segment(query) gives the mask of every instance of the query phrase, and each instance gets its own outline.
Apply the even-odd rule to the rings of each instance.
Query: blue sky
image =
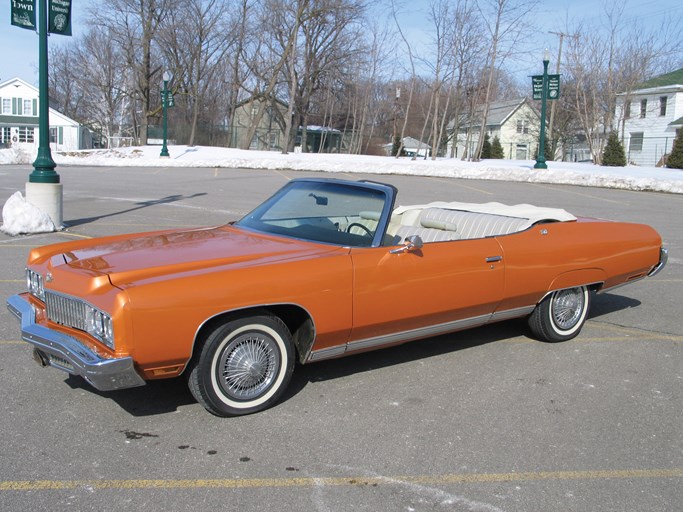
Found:
[[[567,22],[571,25],[578,21],[602,13],[602,3],[594,0],[541,0],[534,16],[537,24],[543,27],[536,36],[530,39],[532,52],[538,53],[537,63],[534,59],[527,58],[516,65],[516,70],[521,76],[535,74],[543,71],[541,62],[544,48],[548,47],[551,55],[557,55],[558,37],[547,32],[566,30]],[[38,37],[35,32],[10,25],[10,0],[0,0],[0,47],[3,51],[0,57],[0,82],[18,76],[33,85],[37,85],[38,49]],[[627,21],[637,19],[649,27],[657,27],[665,19],[674,20],[679,26],[683,25],[683,2],[679,0],[626,0],[625,17]],[[430,27],[426,14],[429,10],[430,0],[404,0],[411,14],[401,17],[401,23],[405,23],[411,37],[427,37],[424,33]],[[92,5],[95,0],[73,0],[73,10],[72,27],[76,35],[84,26],[82,19],[85,13],[85,6]],[[69,44],[72,38],[56,35],[49,37],[49,44]],[[555,69],[551,58],[551,69]]]

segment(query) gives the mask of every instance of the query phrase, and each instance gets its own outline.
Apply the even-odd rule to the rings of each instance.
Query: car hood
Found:
[[[343,249],[336,247],[256,233],[230,226],[223,227],[172,231],[149,234],[127,236],[107,241],[93,240],[91,244],[83,245],[61,253],[63,264],[72,269],[100,275],[106,274],[113,285],[123,287],[147,279],[181,273],[205,270],[218,267],[239,267],[261,265],[286,260],[306,258]],[[55,259],[53,255],[52,260],[54,266]]]

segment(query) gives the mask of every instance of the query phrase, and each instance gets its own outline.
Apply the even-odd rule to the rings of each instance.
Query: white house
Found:
[[[683,68],[676,71],[656,77],[642,84],[634,91],[617,94],[616,118],[619,125],[619,133],[623,139],[628,161],[633,164],[642,165],[662,165],[664,156],[671,152],[674,140],[683,123]]]
[[[39,92],[37,88],[18,78],[13,78],[0,84],[0,147],[20,146],[31,152],[37,151],[39,138]],[[72,119],[50,108],[49,113],[50,147],[54,151],[63,151],[92,148],[92,136],[89,130]]]
[[[516,99],[499,101],[490,104],[486,122],[486,132],[489,136],[491,142],[497,136],[503,148],[505,158],[523,160],[535,158],[540,130],[540,116],[525,97]],[[460,119],[457,133],[450,137],[448,145],[448,154],[454,157],[462,157],[465,153],[470,156],[475,152],[478,142],[481,125],[482,108],[480,105],[472,114],[464,114]],[[455,122],[450,122],[449,127],[449,132],[453,133]]]

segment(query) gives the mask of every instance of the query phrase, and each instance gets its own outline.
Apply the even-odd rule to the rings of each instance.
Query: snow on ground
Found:
[[[534,161],[486,160],[479,162],[464,162],[458,159],[440,158],[435,160],[370,156],[334,154],[292,153],[284,155],[278,152],[272,152],[196,146],[169,146],[170,158],[159,158],[160,146],[147,146],[100,150],[88,150],[68,152],[53,152],[53,158],[58,165],[111,166],[192,167],[255,168],[319,171],[335,173],[396,174],[543,183],[554,183],[676,193],[683,193],[683,170],[637,166],[617,167],[596,166],[590,163],[547,162],[548,170],[533,169]],[[3,154],[14,150],[0,150],[0,163],[31,163],[30,160],[17,161],[21,154],[7,156]]]
[[[564,184],[674,193],[683,194],[683,170],[639,166],[613,167],[597,166],[590,163],[547,162],[548,170],[533,169],[534,161],[486,160],[479,162],[464,162],[458,159],[439,158],[435,160],[354,155],[335,154],[291,153],[284,155],[279,152],[272,152],[197,146],[169,146],[170,158],[159,158],[160,146],[145,146],[102,150],[88,150],[65,152],[53,152],[52,156],[58,166],[80,165],[85,166],[198,167],[241,168],[317,171],[336,173],[390,174],[524,182]],[[16,149],[0,149],[0,164],[31,164],[34,158],[24,151]]]

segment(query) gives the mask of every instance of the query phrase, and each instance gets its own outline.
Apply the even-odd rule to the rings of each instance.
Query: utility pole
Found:
[[[551,31],[548,33],[559,36],[560,40],[559,45],[558,55],[556,69],[556,74],[560,75],[561,61],[562,49],[563,45],[563,41],[565,37],[572,37],[576,38],[576,35],[559,32],[555,32]],[[555,148],[552,142],[553,140],[553,134],[552,136],[554,119],[556,104],[558,102],[552,102],[551,105],[550,117],[548,131],[548,138],[551,142],[551,147],[554,153]]]

